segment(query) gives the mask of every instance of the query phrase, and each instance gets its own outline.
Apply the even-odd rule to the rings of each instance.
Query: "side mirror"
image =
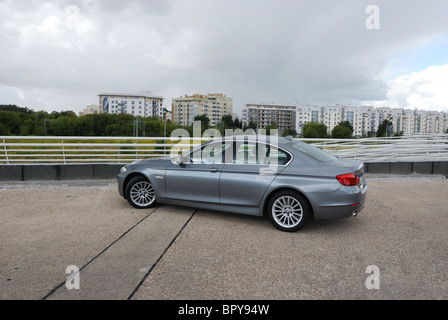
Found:
[[[179,156],[175,156],[177,157],[171,159],[171,161],[173,164],[182,166],[189,163],[189,159],[188,156],[177,155]]]
[[[182,155],[180,155],[176,156],[177,157],[171,159],[171,162],[176,165],[178,165],[182,164]]]

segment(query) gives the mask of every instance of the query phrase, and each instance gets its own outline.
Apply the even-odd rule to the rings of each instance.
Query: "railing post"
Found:
[[[63,162],[65,166],[66,163],[66,158],[64,144],[64,140],[62,137],[61,142],[62,146],[63,158]]]
[[[119,145],[120,141],[118,138],[117,143],[117,151],[118,159],[118,163],[120,163],[120,149]]]
[[[9,164],[8,152],[7,151],[5,139],[3,139],[4,150],[5,150],[6,163]]]

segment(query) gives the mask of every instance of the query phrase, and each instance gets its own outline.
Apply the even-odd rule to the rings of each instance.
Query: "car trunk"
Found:
[[[362,162],[357,161],[353,160],[342,159],[338,159],[334,161],[324,162],[324,163],[330,170],[332,175],[336,176],[336,175],[349,173],[353,173],[358,176],[361,177],[364,173],[364,167]]]

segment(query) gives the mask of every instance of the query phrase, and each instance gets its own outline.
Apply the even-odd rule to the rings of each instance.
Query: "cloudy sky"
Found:
[[[86,105],[98,104],[98,93],[103,91],[122,92],[137,92],[148,90],[165,98],[165,105],[170,107],[171,99],[187,94],[220,92],[234,98],[234,110],[238,115],[247,102],[295,103],[317,105],[341,104],[386,106],[448,111],[448,2],[444,0],[244,0],[62,0],[58,1],[26,0],[0,0],[0,104],[15,104],[37,110],[73,110],[79,113]],[[365,10],[373,4],[379,11]]]

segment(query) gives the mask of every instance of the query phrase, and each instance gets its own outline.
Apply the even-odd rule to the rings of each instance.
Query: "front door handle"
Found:
[[[211,168],[207,170],[210,172],[215,173],[219,171],[217,168]]]

